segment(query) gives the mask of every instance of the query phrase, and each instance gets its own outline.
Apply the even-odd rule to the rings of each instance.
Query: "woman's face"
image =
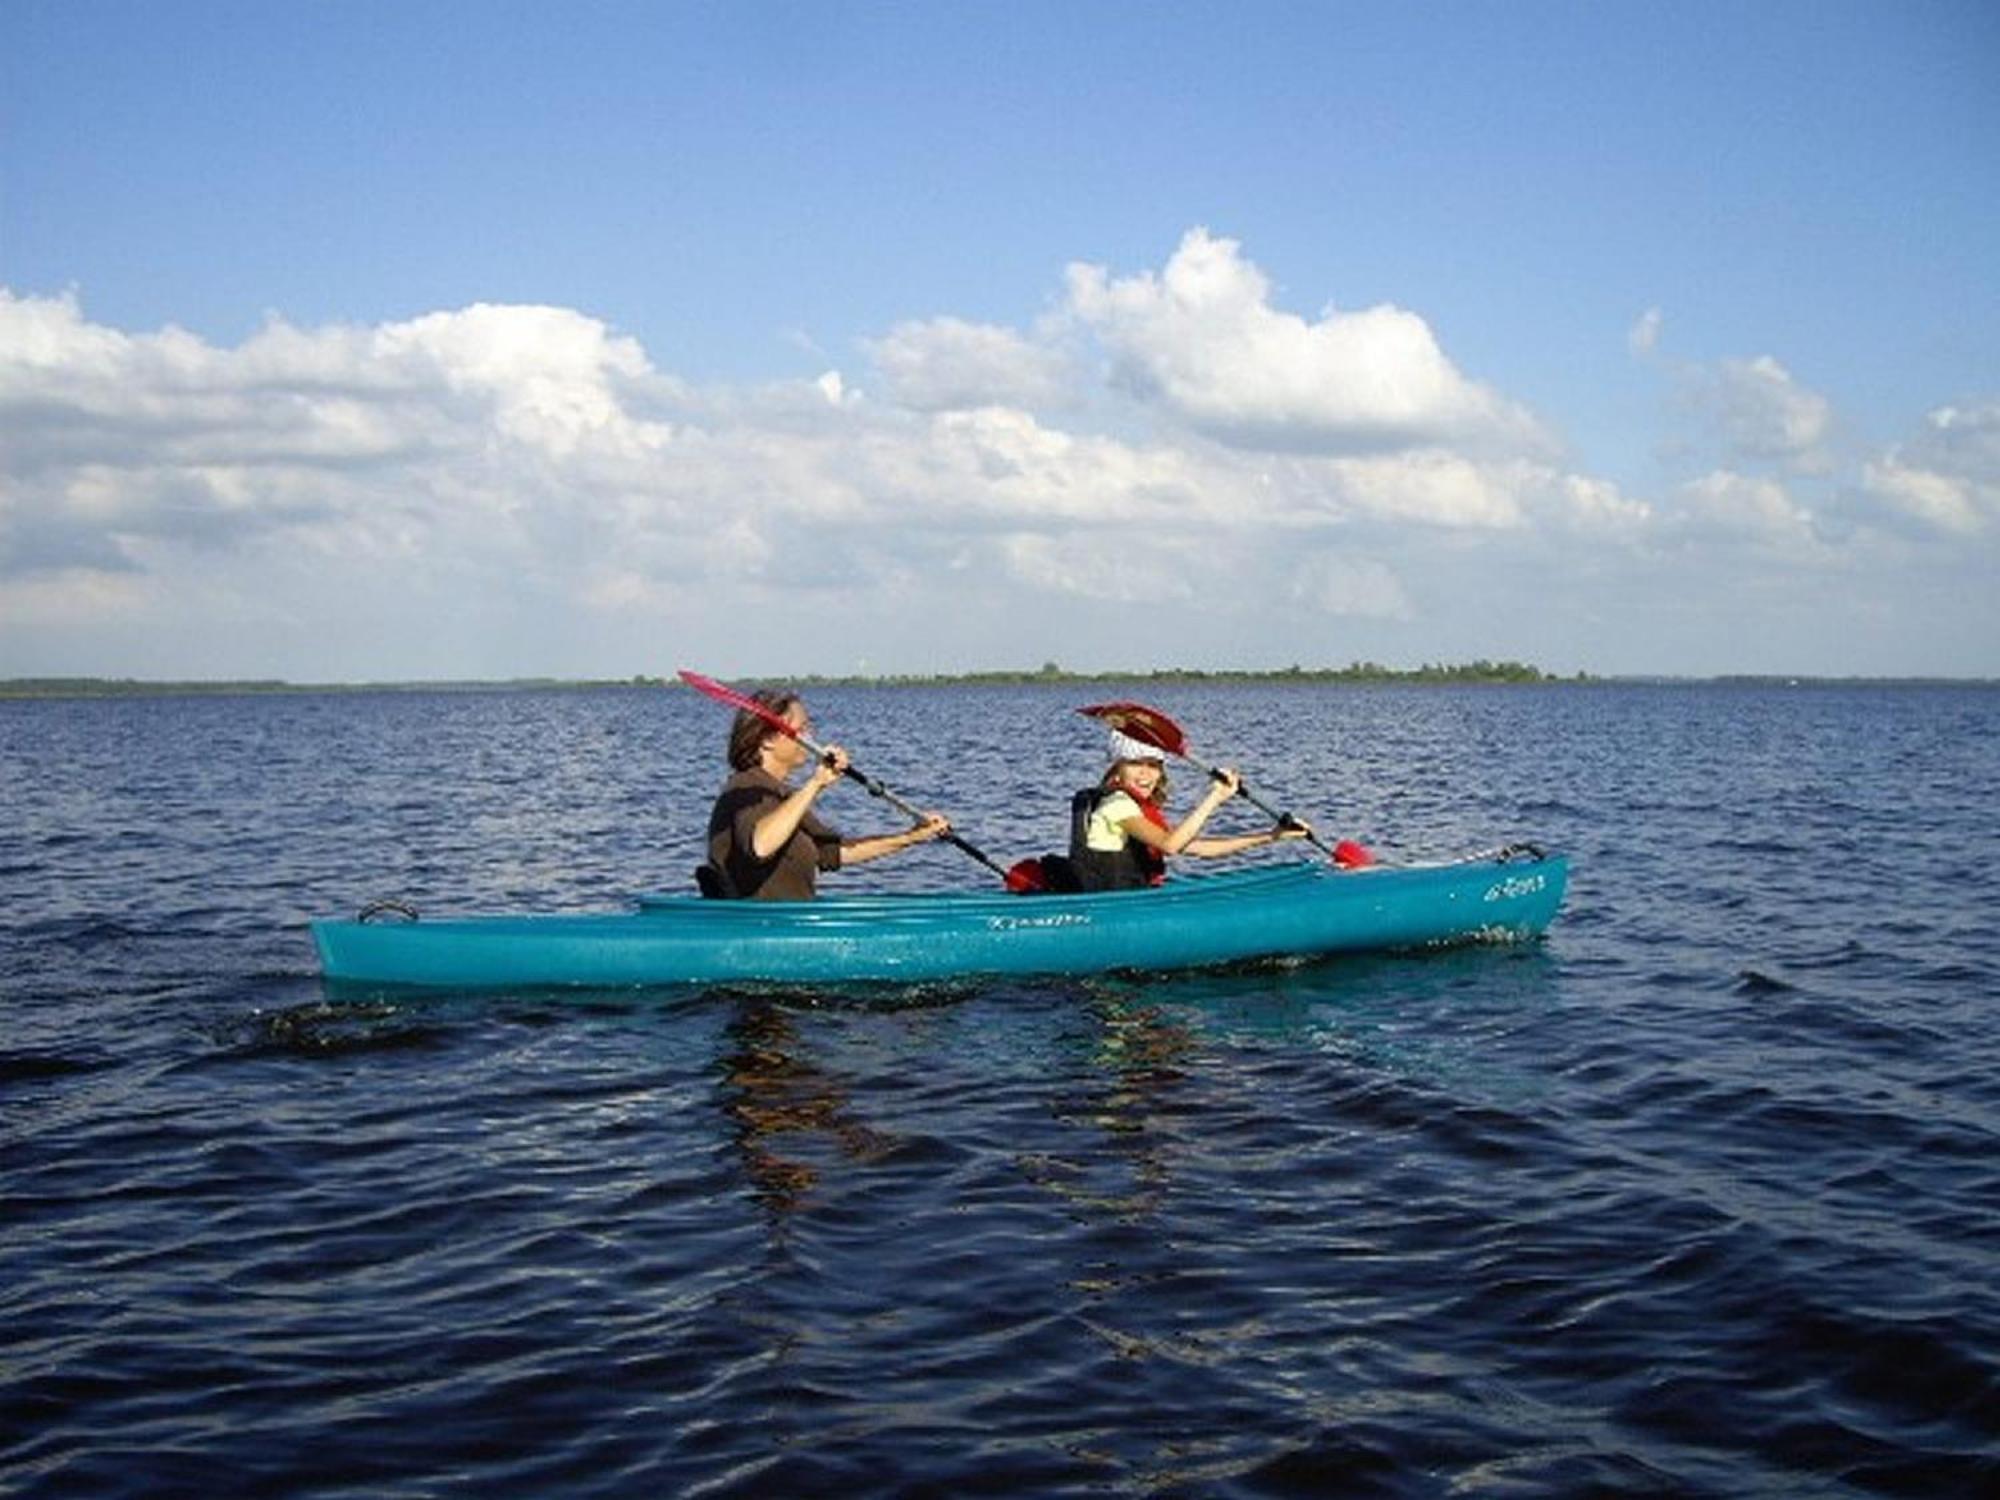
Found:
[[[1163,768],[1160,763],[1151,761],[1125,761],[1120,763],[1118,777],[1120,783],[1126,790],[1139,797],[1150,800],[1158,788],[1163,775]]]
[[[766,752],[771,760],[773,773],[782,779],[806,763],[811,757],[798,737],[773,733],[765,742]],[[802,703],[795,702],[781,715],[798,735],[810,736],[811,724]]]

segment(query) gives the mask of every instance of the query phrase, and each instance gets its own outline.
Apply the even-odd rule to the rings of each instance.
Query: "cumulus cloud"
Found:
[[[590,444],[641,450],[664,440],[665,432],[626,419],[617,385],[650,373],[636,341],[614,337],[598,322],[562,308],[477,306],[370,329],[335,327],[305,332],[276,319],[235,349],[218,349],[172,326],[151,335],[129,335],[85,322],[75,297],[23,298],[0,289],[0,401],[17,413],[41,406],[65,418],[41,431],[26,423],[16,433],[28,463],[85,452],[99,458],[141,443],[149,454],[241,462],[346,465],[403,457],[428,448],[456,446],[480,431],[560,456]]]
[[[1523,486],[1541,512],[1549,516],[1555,524],[1571,530],[1630,538],[1641,535],[1655,518],[1655,507],[1647,501],[1625,495],[1617,485],[1605,479],[1544,467],[1524,479]]]
[[[1965,406],[1945,406],[1930,412],[1920,435],[1864,467],[1864,490],[1894,515],[1942,533],[1965,536],[1984,530],[2000,515],[2000,398]]]
[[[1525,519],[1520,497],[1506,468],[1484,465],[1448,451],[1426,450],[1417,454],[1332,460],[1326,467],[1333,494],[1355,509],[1379,519],[1428,524],[1452,528],[1506,529],[1521,525]]]
[[[889,398],[909,407],[927,411],[1001,406],[1034,409],[1062,400],[1069,387],[1067,364],[1060,352],[1013,329],[946,317],[899,323],[887,335],[864,346],[884,378]]]
[[[0,536],[0,575],[67,565],[137,567],[148,542],[222,548],[270,530],[344,522],[358,543],[393,532],[413,508],[433,517],[452,508],[492,519],[506,515],[539,468],[642,461],[671,442],[668,428],[629,413],[622,388],[651,374],[636,344],[573,312],[552,308],[477,307],[372,329],[331,328],[308,332],[274,321],[234,349],[217,349],[177,329],[132,336],[85,322],[74,296],[38,300],[0,292],[0,430],[6,441],[10,498]]]
[[[1832,405],[1824,396],[1801,385],[1783,364],[1768,354],[1747,359],[1726,359],[1711,368],[1690,372],[1694,404],[1713,424],[1731,462],[1774,463],[1802,472],[1823,472],[1831,465],[1827,446],[1832,430]]]
[[[1799,551],[1818,550],[1812,513],[1789,493],[1784,484],[1768,479],[1719,469],[1684,485],[1679,492],[1684,528],[1697,535],[1747,538],[1769,547]]]
[[[570,308],[477,305],[374,326],[297,327],[279,318],[228,348],[175,328],[135,334],[90,322],[76,296],[0,296],[0,674],[23,669],[29,639],[71,639],[85,655],[121,631],[126,658],[90,657],[82,669],[117,671],[152,640],[195,639],[225,654],[211,666],[249,676],[334,670],[250,655],[282,639],[303,657],[368,637],[433,639],[443,673],[595,669],[605,641],[640,643],[650,667],[659,637],[760,633],[769,651],[832,651],[833,632],[799,625],[875,613],[908,593],[926,620],[1026,622],[1056,638],[1026,649],[1063,658],[1062,621],[1171,606],[1180,621],[1312,614],[1354,627],[1421,622],[1449,594],[1425,568],[1441,559],[1637,553],[1657,538],[1762,556],[1824,548],[1824,530],[1799,488],[1729,463],[1650,502],[1568,464],[1524,410],[1457,371],[1421,316],[1391,306],[1305,318],[1278,307],[1271,285],[1234,242],[1195,230],[1159,268],[1126,276],[1071,265],[1060,311],[1020,329],[935,316],[898,323],[866,346],[867,366],[757,385],[693,385],[655,367],[638,341]],[[1960,403],[1878,460],[1855,491],[1915,534],[1968,535],[2000,515],[2000,403]],[[1831,413],[1772,359],[1720,365],[1706,387],[1732,447],[1796,461],[1826,444]],[[855,652],[895,668],[939,631],[907,625]],[[398,658],[365,667],[360,643],[349,672],[418,671]],[[565,665],[520,653],[561,638]]]
[[[1940,532],[1970,536],[1987,525],[1987,516],[1975,500],[1974,490],[1964,480],[1930,469],[1908,466],[1892,458],[1869,463],[1864,469],[1864,489],[1869,496],[1884,503],[1892,513]]]
[[[1108,351],[1114,378],[1123,388],[1223,442],[1249,447],[1345,452],[1462,444],[1514,448],[1548,446],[1547,438],[1527,411],[1463,376],[1445,355],[1423,318],[1388,304],[1356,312],[1327,311],[1313,322],[1272,306],[1269,279],[1241,255],[1238,243],[1197,228],[1187,234],[1163,270],[1115,279],[1104,267],[1074,263],[1068,270],[1068,307]]]

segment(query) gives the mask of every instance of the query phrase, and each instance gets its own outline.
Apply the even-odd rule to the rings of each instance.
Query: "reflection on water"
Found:
[[[335,1055],[426,1046],[444,1038],[445,1031],[408,1006],[388,1001],[319,1001],[263,1010],[210,1029],[218,1041],[235,1046],[242,1054]]]
[[[820,1146],[831,1145],[840,1160],[862,1164],[884,1158],[895,1146],[894,1138],[854,1118],[849,1086],[833,1072],[811,1060],[794,1014],[775,998],[747,996],[732,1000],[734,1009],[725,1031],[730,1049],[721,1062],[727,1096],[723,1108],[734,1126],[733,1139],[757,1198],[781,1223],[819,1184],[826,1166]]]
[[[1199,1042],[1192,1028],[1171,1012],[1107,985],[1094,985],[1082,1011],[1092,1029],[1081,1041],[1077,1072],[1051,1100],[1052,1117],[1063,1125],[1086,1128],[1101,1141],[1083,1141],[1077,1154],[1046,1152],[1021,1157],[1019,1165],[1024,1176],[1088,1216],[1125,1219],[1147,1217],[1156,1211],[1169,1188],[1174,1142],[1159,1119]]]

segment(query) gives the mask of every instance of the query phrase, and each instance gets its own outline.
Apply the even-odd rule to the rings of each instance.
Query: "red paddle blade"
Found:
[[[1372,853],[1363,846],[1353,840],[1342,840],[1334,846],[1332,856],[1334,862],[1342,868],[1356,869],[1369,867],[1376,862]]]
[[[798,731],[779,714],[757,701],[699,673],[682,668],[678,674],[683,681],[710,698],[743,712],[749,713],[790,737],[798,738]]]
[[[1115,702],[1078,708],[1080,714],[1104,721],[1114,729],[1136,740],[1177,756],[1186,755],[1186,740],[1180,728],[1171,718],[1157,710],[1132,702]]]
[[[1006,871],[1004,876],[1005,886],[1008,891],[1018,894],[1040,893],[1048,889],[1048,883],[1041,861],[1036,858],[1027,858],[1017,862]]]

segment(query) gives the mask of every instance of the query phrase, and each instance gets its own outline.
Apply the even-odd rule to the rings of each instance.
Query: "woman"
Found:
[[[919,825],[899,833],[847,840],[814,815],[814,802],[847,771],[848,757],[842,747],[828,746],[808,777],[795,788],[788,779],[812,758],[800,739],[747,711],[739,711],[732,724],[728,755],[733,771],[714,805],[708,829],[709,864],[701,878],[704,892],[741,898],[800,900],[814,896],[817,872],[873,860],[931,840],[949,831],[949,821],[935,813],[927,814]],[[805,708],[796,693],[766,690],[753,696],[802,736],[810,733]]]
[[[1079,793],[1073,803],[1071,863],[1084,890],[1113,890],[1158,884],[1164,879],[1167,857],[1183,853],[1201,857],[1225,856],[1286,840],[1308,837],[1310,830],[1305,824],[1290,820],[1260,834],[1201,838],[1201,830],[1216,810],[1239,791],[1240,779],[1232,769],[1218,770],[1202,800],[1177,824],[1169,827],[1163,808],[1167,784],[1162,751],[1114,730],[1110,737],[1111,764],[1099,786]]]

